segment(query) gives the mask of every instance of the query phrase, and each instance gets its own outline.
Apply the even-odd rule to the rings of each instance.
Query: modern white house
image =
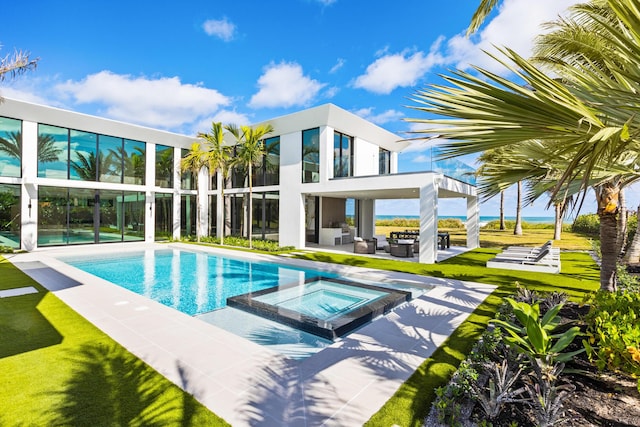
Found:
[[[195,234],[198,229],[202,235],[247,235],[247,201],[249,192],[245,170],[234,170],[225,184],[223,204],[222,195],[223,178],[218,174],[211,178],[206,170],[196,177],[180,172],[180,162],[196,138],[59,109],[5,98],[0,105],[0,245],[29,250],[49,246],[159,240]],[[277,240],[281,246],[335,245],[351,241],[354,237],[371,238],[375,231],[375,201],[382,199],[418,199],[420,213],[419,262],[435,263],[437,252],[437,222],[438,200],[444,198],[466,198],[467,248],[479,246],[479,205],[475,186],[441,171],[398,173],[398,153],[409,145],[402,138],[332,104],[327,104],[269,120],[274,130],[265,140],[267,152],[261,164],[253,172],[252,233],[254,237]]]

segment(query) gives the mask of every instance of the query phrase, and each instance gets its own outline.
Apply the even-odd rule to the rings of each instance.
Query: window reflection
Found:
[[[0,176],[7,177],[21,177],[21,172],[22,143],[21,132],[22,122],[18,120],[0,117]]]
[[[96,134],[80,131],[70,130],[70,179],[75,180],[92,181],[96,181],[99,175],[100,169],[108,170],[108,160],[96,154],[97,136]]]
[[[313,129],[302,131],[302,182],[305,183],[319,182],[319,128]]]
[[[155,185],[160,187],[169,188],[173,188],[173,148],[171,147],[160,145],[156,145],[156,180]]]
[[[0,246],[8,246],[12,248],[20,248],[20,239],[21,221],[20,206],[21,194],[19,185],[4,184],[0,184]]]
[[[38,176],[47,178],[68,179],[69,130],[65,128],[40,124],[38,127]]]

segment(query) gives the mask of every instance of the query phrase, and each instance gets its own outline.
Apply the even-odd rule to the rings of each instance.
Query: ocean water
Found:
[[[524,222],[531,223],[547,223],[554,224],[554,217],[535,217],[523,216],[522,219]],[[405,219],[413,219],[418,220],[420,216],[414,215],[376,215],[376,220],[391,220],[396,218]],[[480,216],[480,223],[487,223],[495,220],[499,220],[499,216]],[[464,222],[466,221],[466,216],[455,216],[439,215],[437,219],[459,219]],[[509,216],[505,216],[505,220],[515,221],[515,217]]]

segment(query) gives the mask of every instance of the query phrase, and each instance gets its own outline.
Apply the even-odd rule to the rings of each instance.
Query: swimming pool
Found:
[[[351,279],[343,274],[264,261],[195,250],[163,248],[117,253],[56,257],[61,261],[127,289],[278,352],[292,359],[304,359],[332,344],[334,339],[347,333],[389,310],[388,300],[378,301],[381,294],[368,291],[364,294],[344,289],[322,289],[320,293],[310,292],[301,306],[300,301],[282,294],[264,298],[266,305],[276,301],[274,310],[281,312],[283,316],[273,316],[268,313],[237,309],[228,305],[228,300],[238,296],[270,294],[269,288],[302,294],[294,289],[304,290],[303,284],[316,281],[320,275],[323,281]],[[404,290],[403,300],[395,298],[394,305],[407,300],[406,293],[414,297],[428,291],[432,286],[422,284],[418,286],[397,282],[381,284],[362,277],[357,277],[360,286],[379,285],[397,297],[393,290]],[[306,324],[333,323],[318,330],[290,320],[297,317],[306,318]],[[327,317],[319,323],[310,314],[324,311]],[[277,307],[277,299],[285,297],[286,307]]]
[[[115,254],[87,257],[64,257],[60,259],[73,266],[134,292],[190,315],[198,315],[226,307],[228,298],[242,294],[254,292],[285,284],[302,283],[310,277],[319,276],[319,271],[292,267],[279,264],[216,255],[202,252],[173,249],[161,249]],[[333,273],[321,272],[325,277],[336,277]]]

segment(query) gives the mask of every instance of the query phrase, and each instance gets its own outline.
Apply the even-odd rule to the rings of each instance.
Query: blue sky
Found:
[[[333,103],[406,138],[410,125],[401,119],[421,117],[409,107],[411,94],[429,83],[443,83],[438,74],[454,68],[467,69],[470,63],[499,72],[503,71],[481,51],[505,44],[525,56],[530,53],[533,37],[541,31],[540,24],[561,15],[575,0],[505,0],[477,34],[468,39],[463,34],[479,1],[449,2],[406,0],[396,3],[357,0],[199,1],[96,1],[47,1],[9,2],[2,7],[1,55],[11,54],[16,49],[26,50],[40,59],[37,70],[1,84],[0,93],[5,96],[191,135],[209,129],[212,120],[240,124],[250,124],[328,102]],[[400,156],[400,171],[426,170],[429,146],[419,142]],[[418,214],[416,200],[379,204],[378,214]],[[464,202],[441,202],[440,214],[465,215]],[[526,216],[553,216],[543,201],[523,210]],[[498,215],[498,199],[482,204],[481,215]],[[515,188],[507,193],[507,215],[515,215]],[[637,197],[631,194],[629,206],[637,205]],[[583,211],[595,211],[588,204]],[[474,167],[473,158],[464,159]]]

